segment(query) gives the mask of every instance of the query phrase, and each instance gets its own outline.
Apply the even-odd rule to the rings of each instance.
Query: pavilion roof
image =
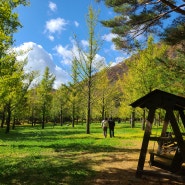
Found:
[[[155,90],[138,99],[134,102],[130,104],[133,108],[137,107],[144,108],[148,108],[148,109],[152,108],[159,109],[157,108],[170,109],[168,108],[175,110],[184,110],[185,108],[185,98],[183,97],[172,94],[158,89]]]

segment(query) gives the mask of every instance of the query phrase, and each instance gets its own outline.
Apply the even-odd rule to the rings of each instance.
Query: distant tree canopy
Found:
[[[46,68],[41,81],[30,87],[31,82],[36,79],[36,74],[31,72],[26,73],[23,69],[27,61],[27,57],[24,61],[17,61],[18,54],[11,49],[14,41],[13,35],[21,26],[15,8],[19,5],[27,5],[27,0],[1,0],[0,3],[0,115],[1,127],[7,125],[6,133],[8,133],[12,123],[14,129],[15,124],[28,121],[33,126],[37,123],[42,124],[42,129],[49,122],[57,123],[57,120],[62,125],[71,121],[73,126],[77,123],[86,121],[86,133],[90,135],[90,126],[93,121],[98,121],[106,117],[122,118],[126,119],[130,117],[132,110],[129,104],[139,97],[157,88],[163,89],[176,94],[185,96],[185,72],[184,68],[185,56],[185,49],[179,45],[176,47],[170,47],[165,43],[155,44],[153,37],[147,37],[148,41],[145,49],[138,49],[138,54],[134,55],[123,63],[113,67],[105,67],[103,60],[96,60],[102,43],[96,33],[96,27],[99,13],[89,6],[87,17],[88,35],[88,47],[84,49],[77,41],[77,53],[73,53],[71,77],[72,81],[68,84],[61,84],[60,89],[53,89],[53,85],[55,78],[49,71],[48,67]],[[135,46],[133,38],[147,32],[152,31],[170,17],[172,10],[181,16],[179,17],[175,16],[171,25],[165,32],[161,31],[161,35],[167,42],[172,43],[182,42],[185,36],[184,31],[184,9],[185,5],[181,4],[172,6],[172,1],[150,1],[138,0],[137,2],[132,0],[128,1],[118,0],[111,1],[106,0],[104,1],[120,15],[111,20],[103,23],[107,26],[111,27],[113,32],[119,36],[114,40],[119,48]],[[179,48],[178,52],[173,52]],[[24,55],[24,51],[19,53]],[[139,112],[138,117],[142,116]]]
[[[13,11],[17,6],[22,5],[27,5],[29,1],[25,0],[1,0],[0,5],[0,55],[1,53],[0,57],[2,56],[2,52],[3,52],[8,49],[10,45],[12,45],[14,40],[12,35],[17,31],[20,26],[21,28],[21,24],[18,19],[18,14],[14,11]]]
[[[136,39],[140,39],[141,42],[141,35],[146,34],[153,33],[161,37],[169,43],[174,44],[178,43],[185,39],[185,0],[137,0],[139,1],[133,0],[103,0],[106,6],[113,9],[116,15],[113,19],[107,20],[103,20],[102,23],[105,26],[111,28],[112,33],[117,34],[117,37],[112,40],[116,45],[118,49],[133,49],[137,45]],[[102,0],[95,0],[100,1]]]
[[[16,55],[17,54],[10,49],[14,42],[13,35],[18,29],[21,25],[18,19],[18,15],[15,11],[15,8],[20,5],[27,5],[28,1],[26,0],[1,0],[0,3],[0,102],[1,106],[0,106],[2,117],[3,117],[1,126],[3,126],[6,116],[6,121],[7,127],[6,132],[9,133],[10,123],[12,114],[16,115],[20,111],[15,111],[15,106],[18,109],[20,102],[23,102],[23,98],[30,84],[33,79],[33,75],[24,74],[23,71],[24,61],[17,63]],[[27,82],[29,83],[23,83],[23,81]]]

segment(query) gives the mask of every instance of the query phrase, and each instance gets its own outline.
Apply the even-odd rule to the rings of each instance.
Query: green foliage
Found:
[[[13,11],[17,6],[22,5],[28,5],[28,1],[26,0],[1,0],[0,5],[0,57],[2,57],[3,52],[5,52],[13,42],[13,36],[12,38],[13,33],[17,32],[18,28],[22,26],[21,25],[18,19],[18,15],[17,13]]]
[[[185,17],[181,17],[179,18],[177,19],[179,20],[175,20],[173,24],[167,28],[165,32],[162,35],[163,40],[168,44],[173,45],[171,46],[178,44],[185,43]]]
[[[90,133],[90,122],[94,119],[100,119],[106,116],[129,118],[132,110],[129,104],[138,98],[157,88],[184,96],[185,92],[184,60],[185,56],[183,43],[180,47],[180,52],[174,52],[173,57],[169,57],[166,53],[167,46],[162,43],[155,45],[152,37],[148,38],[146,49],[136,47],[138,54],[133,56],[125,65],[128,67],[128,71],[124,72],[124,76],[119,78],[118,83],[109,79],[108,71],[112,68],[103,69],[104,65],[103,61],[97,61],[97,54],[102,44],[99,38],[96,34],[96,27],[98,19],[98,11],[94,11],[92,7],[89,7],[87,16],[88,36],[89,46],[85,49],[79,46],[77,41],[78,54],[73,56],[72,67],[72,82],[66,85],[62,85],[59,89],[53,90],[52,86],[55,79],[49,72],[49,68],[46,69],[40,84],[27,92],[28,88],[35,77],[35,73],[26,74],[22,71],[27,61],[17,62],[15,53],[10,51],[11,46],[13,43],[13,35],[21,26],[18,18],[18,14],[13,10],[20,5],[27,5],[27,0],[2,0],[0,3],[0,114],[7,116],[8,111],[11,118],[24,119],[31,118],[37,120],[42,120],[43,124],[48,119],[54,121],[60,121],[63,126],[65,118],[72,119],[72,123],[84,120],[87,120],[87,133]],[[159,12],[169,11],[170,5],[164,7],[164,1],[160,1],[155,4],[150,4],[149,8],[145,1],[141,0],[136,3],[136,1],[107,0],[106,2],[109,7],[113,7],[116,14],[115,18],[111,20],[102,22],[106,26],[112,28],[112,32],[118,34],[118,37],[114,40],[119,48],[127,47],[131,50],[132,46],[140,45],[132,38],[147,30],[147,24],[151,23],[152,19],[157,17]],[[169,27],[164,37],[171,37],[170,43],[182,43],[180,39],[184,39],[184,19],[182,15],[181,19],[174,20],[172,27]],[[162,19],[158,20],[152,26],[158,26]],[[142,112],[137,111],[136,116],[140,117]],[[163,16],[164,21],[168,16]],[[175,11],[179,11],[178,7]]]
[[[2,0],[0,3],[0,103],[2,104],[0,108],[0,111],[2,111],[3,117],[6,118],[7,130],[8,133],[11,119],[12,112],[15,108],[16,106],[17,110],[17,111],[13,111],[15,117],[17,113],[19,109],[19,104],[23,98],[24,95],[29,85],[23,83],[23,80],[28,80],[27,76],[23,73],[23,67],[25,63],[23,62],[18,62],[16,61],[16,57],[17,55],[12,51],[11,47],[14,41],[13,39],[13,35],[18,29],[21,25],[18,19],[18,14],[14,11],[17,6],[23,4],[21,5],[26,5],[28,1],[24,0]],[[4,121],[2,120],[2,127]],[[30,77],[29,81],[29,83],[31,79]]]
[[[50,110],[50,114],[54,121],[55,119],[55,121],[59,118],[61,126],[63,124],[64,120],[64,118],[69,117],[71,116],[71,112],[69,110],[69,96],[70,92],[68,88],[64,85],[62,84],[57,90],[52,93],[52,106]]]
[[[78,51],[78,56],[74,56],[74,62],[76,63],[75,70],[76,70],[76,74],[78,74],[78,78],[82,83],[83,91],[86,102],[86,111],[87,119],[86,117],[87,126],[86,131],[88,135],[90,133],[91,113],[92,97],[94,82],[95,78],[93,78],[93,75],[100,69],[102,62],[103,61],[97,61],[97,54],[100,48],[100,39],[97,38],[96,29],[98,18],[98,11],[95,11],[91,5],[88,10],[86,21],[87,21],[88,35],[88,48],[84,50],[80,46],[78,42],[76,42]]]
[[[53,84],[55,80],[55,76],[51,75],[49,71],[49,67],[46,67],[45,71],[43,75],[43,77],[39,85],[38,84],[38,89],[37,89],[38,91],[39,99],[41,107],[42,117],[42,128],[44,128],[44,125],[46,117],[49,115],[49,111],[51,107],[52,96],[51,93],[53,88]]]
[[[16,59],[16,55],[13,53],[9,53],[9,55],[7,55],[1,59],[0,60],[1,65],[2,67],[0,70],[0,85],[1,83],[0,98],[1,96],[0,102],[2,101],[3,104],[6,104],[8,102],[14,102],[14,106],[16,106],[16,104],[15,102],[19,103],[19,102],[23,96],[23,95],[28,87],[26,83],[23,83],[23,80],[26,80],[27,78],[22,70],[25,63],[24,61],[17,62]]]
[[[169,92],[170,92],[181,95],[181,96],[185,96],[185,69],[184,65],[185,61],[185,53],[184,46],[183,46],[179,49],[177,49],[177,51],[173,53],[173,58],[159,58],[158,61],[159,64],[162,65],[163,69],[167,71],[169,72],[167,74],[166,72],[165,80],[168,87]]]
[[[122,90],[123,94],[120,111],[124,116],[128,116],[131,112],[132,110],[129,104],[153,90],[158,89],[165,89],[166,91],[167,85],[166,76],[169,72],[169,71],[159,65],[158,66],[157,58],[160,58],[164,56],[167,48],[166,46],[161,44],[160,46],[154,44],[153,38],[151,36],[148,40],[148,44],[146,49],[144,50],[140,50],[133,60],[128,62],[129,69],[127,73],[124,74],[123,78],[118,81],[119,86]]]
[[[95,177],[98,171],[94,170],[93,165],[97,164],[97,156],[100,156],[100,161],[104,157],[112,152],[128,151],[134,149],[136,141],[140,142],[143,134],[139,127],[134,129],[129,128],[129,124],[122,124],[116,125],[115,138],[110,138],[104,139],[100,125],[100,123],[92,124],[91,131],[92,129],[92,134],[88,135],[84,133],[85,126],[79,125],[74,128],[67,126],[58,126],[46,125],[46,129],[41,129],[39,125],[32,127],[28,125],[20,126],[9,134],[5,136],[3,129],[0,130],[1,137],[0,142],[1,153],[0,154],[0,180],[1,184],[30,184],[34,185],[51,184],[59,184],[84,185]]]
[[[180,16],[184,18],[185,13],[184,6],[183,2],[173,1],[168,1],[164,0],[160,1],[145,1],[143,0],[137,1],[109,0],[105,0],[105,5],[111,8],[116,12],[115,17],[109,20],[103,20],[102,23],[105,26],[111,28],[112,33],[118,34],[118,37],[113,39],[118,49],[126,49],[130,50],[137,49],[137,45],[135,43],[135,39],[140,39],[140,43],[145,40],[140,38],[145,34],[147,35],[151,33],[159,36],[161,33],[165,33],[164,24],[167,20],[171,28],[171,30],[167,29],[168,34],[164,34],[167,40],[171,42],[171,41],[175,42],[175,37],[179,38],[177,42],[184,40],[184,35],[181,30],[184,30],[184,21],[178,21]],[[174,28],[173,22],[179,22]],[[178,34],[174,34],[174,30]],[[178,28],[183,27],[180,29]],[[182,35],[182,37],[179,36]],[[145,47],[145,45],[142,46]]]
[[[115,99],[118,92],[116,89],[115,84],[110,82],[109,78],[108,77],[108,73],[110,69],[112,68],[108,67],[103,69],[98,73],[96,74],[95,79],[96,77],[96,82],[94,87],[93,98],[93,110],[94,116],[101,118],[102,120],[106,117],[114,117],[118,116],[116,113],[116,103]]]

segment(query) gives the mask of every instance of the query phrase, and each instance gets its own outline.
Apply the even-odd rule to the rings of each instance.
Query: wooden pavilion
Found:
[[[136,177],[141,177],[144,172],[144,165],[148,148],[149,141],[157,141],[159,146],[158,147],[159,150],[156,152],[150,152],[150,164],[152,165],[174,173],[181,169],[182,165],[185,161],[185,145],[184,134],[182,131],[185,127],[185,116],[184,112],[185,108],[185,98],[168,93],[157,89],[142,97],[131,104],[133,108],[139,107],[142,108],[147,108],[149,112],[148,113],[144,135],[142,144],[136,173]],[[161,109],[165,110],[165,114],[163,126],[162,125],[161,133],[159,137],[151,137],[152,129],[155,113],[157,109]],[[168,144],[173,147],[174,153],[168,152],[162,152],[160,148],[168,147]],[[182,122],[181,125],[182,129],[179,125],[174,113],[176,110],[180,116]],[[173,133],[174,137],[167,136],[167,129],[170,124],[171,129]]]

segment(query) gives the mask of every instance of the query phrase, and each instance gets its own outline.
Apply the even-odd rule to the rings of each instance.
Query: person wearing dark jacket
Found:
[[[109,131],[111,139],[113,136],[114,138],[114,132],[115,122],[112,118],[112,117],[108,120],[109,126]]]

